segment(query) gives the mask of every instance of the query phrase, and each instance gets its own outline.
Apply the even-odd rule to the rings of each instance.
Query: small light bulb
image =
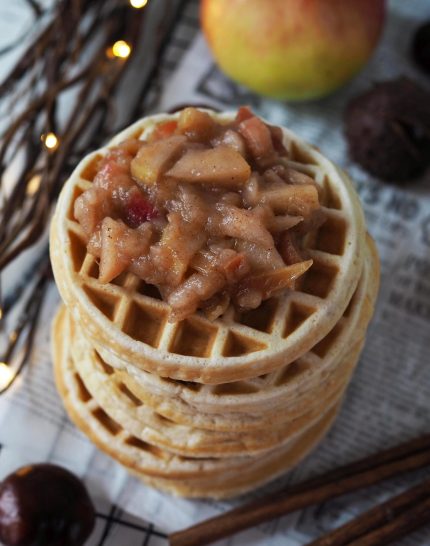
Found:
[[[0,362],[0,390],[7,388],[13,379],[14,377],[14,373],[12,369],[6,364],[2,362]]]
[[[138,9],[142,8],[146,6],[148,2],[148,0],[130,0],[130,5],[134,8]]]
[[[33,175],[29,181],[28,181],[26,189],[26,193],[31,196],[35,194],[38,190],[40,186],[41,180],[41,175]]]
[[[41,137],[41,139],[45,146],[49,151],[54,151],[58,148],[59,142],[58,138],[57,137],[54,133],[50,132],[45,135],[44,133]]]
[[[131,52],[131,48],[129,44],[123,40],[118,40],[120,41],[115,42],[112,47],[112,53],[114,57],[116,57],[124,59],[128,58]]]

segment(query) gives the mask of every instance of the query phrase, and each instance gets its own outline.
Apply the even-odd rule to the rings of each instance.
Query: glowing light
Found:
[[[41,180],[41,176],[39,175],[34,175],[29,181],[27,184],[26,191],[27,195],[33,196],[38,190],[40,186]]]
[[[3,315],[3,311],[1,307],[0,308],[0,321],[2,319]]]
[[[58,148],[59,144],[59,141],[57,137],[54,133],[50,132],[45,135],[44,133],[41,137],[41,139],[45,146],[49,151],[54,151]]]
[[[123,40],[118,40],[120,41],[115,42],[112,47],[111,50],[113,56],[116,57],[124,59],[128,58],[131,52],[131,48],[129,44]]]
[[[9,384],[10,384],[14,377],[14,373],[12,369],[6,364],[2,362],[0,362],[0,390],[7,388]]]
[[[132,7],[138,9],[142,8],[146,6],[148,2],[148,0],[129,0]]]

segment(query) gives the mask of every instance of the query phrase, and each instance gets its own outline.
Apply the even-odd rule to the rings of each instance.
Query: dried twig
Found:
[[[41,29],[39,24],[32,40],[0,86],[0,99],[2,103],[2,121],[8,121],[0,140],[0,209],[2,216],[0,227],[0,273],[26,250],[36,243],[45,232],[52,207],[63,183],[83,153],[99,146],[118,130],[117,121],[114,115],[118,89],[125,78],[142,34],[144,22],[151,7],[152,1],[143,9],[134,10],[126,0],[58,0],[50,18],[44,13],[45,26]],[[166,15],[153,56],[154,66],[158,65],[170,31],[176,20],[169,1],[159,0],[166,10]],[[151,81],[143,80],[134,82],[139,90],[136,101],[130,103],[122,124],[131,123],[141,107]],[[119,39],[126,41],[131,47],[132,54],[128,59],[109,55],[110,47]],[[31,345],[33,333],[32,326],[37,318],[37,312],[28,307],[21,329],[30,332],[24,347]],[[38,18],[43,12],[38,0],[27,0],[28,7]],[[60,145],[51,147],[42,138],[52,132]],[[14,354],[15,346],[7,348],[4,360],[8,363]],[[1,296],[0,309],[3,313],[2,328],[5,316],[11,309],[10,301],[4,310]],[[68,115],[64,116],[64,96],[68,93]],[[23,353],[23,366],[28,355],[26,349]],[[155,77],[156,71],[152,70],[150,80]]]

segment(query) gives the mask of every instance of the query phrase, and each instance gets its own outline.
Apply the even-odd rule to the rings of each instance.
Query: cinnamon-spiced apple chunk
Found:
[[[210,319],[218,318],[231,303],[240,311],[254,309],[260,306],[263,300],[295,287],[312,263],[301,245],[306,235],[324,222],[317,186],[312,178],[293,169],[287,162],[288,156],[278,129],[268,125],[245,108],[241,108],[234,119],[228,121],[215,119],[207,113],[193,108],[185,108],[176,119],[162,123],[144,140],[129,139],[112,148],[99,162],[93,184],[76,199],[73,211],[87,238],[87,250],[99,260],[99,281],[108,283],[127,270],[156,287],[171,309],[170,321],[183,320],[200,308]]]

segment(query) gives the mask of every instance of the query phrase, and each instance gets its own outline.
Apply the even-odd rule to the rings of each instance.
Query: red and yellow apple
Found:
[[[279,99],[302,100],[317,98],[328,94],[346,82],[360,70],[369,58],[377,43],[383,26],[385,10],[385,0],[201,0],[201,22],[204,33],[217,64],[232,79],[258,93]]]

